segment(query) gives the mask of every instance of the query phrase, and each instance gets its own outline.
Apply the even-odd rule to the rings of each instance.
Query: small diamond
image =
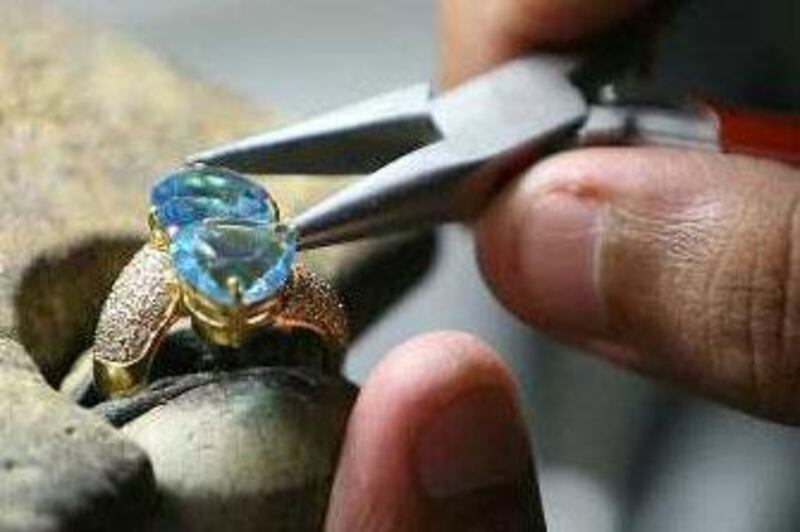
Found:
[[[290,276],[297,246],[296,233],[281,224],[248,220],[233,220],[210,219],[188,226],[178,232],[171,243],[170,250],[175,268],[179,276],[201,294],[216,303],[229,306],[236,305],[236,298],[229,288],[230,279],[236,279],[241,291],[242,303],[247,305],[264,301],[278,292],[284,285]]]
[[[268,194],[264,188],[237,173],[221,168],[198,166],[179,170],[164,177],[152,188],[151,201],[158,224],[172,237],[182,228],[209,218],[219,218],[256,221],[269,223],[277,221],[277,214]]]

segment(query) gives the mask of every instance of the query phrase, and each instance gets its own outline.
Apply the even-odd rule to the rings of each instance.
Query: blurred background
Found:
[[[547,520],[552,532],[658,531],[800,531],[800,431],[751,419],[631,375],[546,340],[524,327],[495,303],[479,278],[468,233],[456,227],[443,230],[441,250],[434,272],[356,345],[346,370],[351,377],[360,382],[386,349],[417,333],[446,328],[466,330],[483,337],[505,356],[519,380],[534,441]],[[275,111],[287,121],[403,85],[436,77],[436,14],[433,0],[128,0],[57,0],[83,18],[116,27],[200,78],[226,86]],[[721,100],[769,108],[798,110],[800,100],[800,1],[690,0],[666,36],[656,73],[679,88],[698,89]]]

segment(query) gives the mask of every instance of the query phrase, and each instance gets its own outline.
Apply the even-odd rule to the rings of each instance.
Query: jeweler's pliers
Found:
[[[724,109],[707,104],[667,105],[663,99],[648,100],[631,94],[621,85],[607,84],[597,69],[588,68],[583,60],[565,56],[535,55],[514,60],[449,92],[435,96],[427,84],[410,87],[296,125],[240,140],[193,156],[190,160],[258,174],[371,174],[306,210],[289,223],[297,228],[301,248],[308,248],[465,219],[477,213],[490,199],[507,177],[549,152],[584,145],[659,145],[724,152],[738,152],[800,165],[800,117],[757,115]]]

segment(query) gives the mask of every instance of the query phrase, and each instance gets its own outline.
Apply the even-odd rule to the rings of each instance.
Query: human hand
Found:
[[[563,153],[540,162],[506,190],[479,222],[475,232],[484,276],[503,303],[530,324],[630,368],[671,381],[748,411],[786,422],[800,422],[800,399],[794,385],[800,373],[794,354],[800,347],[800,255],[791,243],[800,236],[800,170],[765,160],[666,149],[608,148]],[[456,82],[524,50],[524,42],[549,43],[603,27],[610,17],[631,13],[643,0],[609,2],[513,0],[494,2],[501,22],[481,25],[492,45],[484,47],[490,59],[462,61],[476,41],[463,26],[474,27],[487,3],[468,11],[469,0],[444,2],[453,10],[444,56],[449,80]],[[522,25],[509,6],[534,5],[544,30],[519,42]],[[561,10],[577,10],[562,16]]]
[[[800,253],[791,243],[800,230],[800,172],[778,164],[742,158],[665,150],[620,148],[587,150],[559,155],[539,163],[507,189],[475,226],[482,271],[500,300],[528,323],[625,366],[676,382],[750,411],[791,422],[800,419],[800,401],[792,385],[800,375],[800,365],[792,354],[800,347]],[[488,347],[464,334],[442,333],[413,340],[389,354],[365,383],[352,415],[333,492],[327,530],[543,530],[527,433],[521,420],[513,380]],[[440,0],[444,35],[442,53],[445,84],[453,85],[533,47],[563,44],[604,29],[638,9],[645,0]]]

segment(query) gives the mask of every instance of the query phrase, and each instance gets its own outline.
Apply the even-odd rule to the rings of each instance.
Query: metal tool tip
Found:
[[[229,151],[226,147],[221,148],[215,148],[209,149],[192,154],[184,158],[184,162],[186,165],[205,164],[214,165],[224,160]]]

